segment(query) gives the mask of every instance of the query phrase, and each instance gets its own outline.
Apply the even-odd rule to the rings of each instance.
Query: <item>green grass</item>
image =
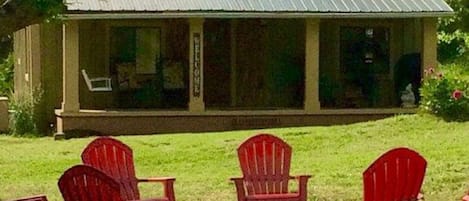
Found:
[[[362,173],[372,161],[388,149],[399,146],[408,146],[418,151],[428,160],[428,166],[423,188],[427,201],[437,201],[458,200],[469,187],[469,122],[444,122],[430,116],[406,115],[376,121],[343,126],[290,128],[211,133],[134,136],[117,137],[134,149],[137,176],[173,176],[177,178],[175,188],[177,199],[181,201],[215,201],[236,200],[235,188],[229,181],[229,177],[241,175],[235,152],[237,146],[246,138],[258,132],[267,132],[277,134],[293,147],[292,174],[313,174],[308,187],[310,200],[362,200]],[[19,138],[7,136],[0,136],[0,200],[44,192],[50,200],[61,200],[57,185],[58,179],[65,169],[80,162],[80,152],[93,138],[74,139],[62,141],[55,141],[51,138]],[[141,194],[148,197],[159,193],[160,186],[143,184]]]

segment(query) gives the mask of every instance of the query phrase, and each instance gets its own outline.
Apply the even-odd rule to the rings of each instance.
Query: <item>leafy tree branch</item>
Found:
[[[64,5],[62,0],[0,0],[0,36],[4,36],[10,34],[27,26],[33,24],[39,23],[45,20],[56,19],[58,15],[64,10]]]

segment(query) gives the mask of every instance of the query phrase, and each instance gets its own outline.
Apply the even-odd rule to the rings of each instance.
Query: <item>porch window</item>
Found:
[[[345,97],[349,103],[348,107],[375,107],[378,103],[380,86],[379,85],[380,79],[384,79],[390,71],[389,58],[389,34],[390,36],[389,28],[383,27],[378,27],[340,26],[340,65],[345,86]]]
[[[341,68],[344,73],[349,76],[356,76],[366,74],[382,74],[389,73],[390,68],[389,67],[389,34],[390,36],[389,28],[381,27],[344,27],[340,27],[340,56]]]
[[[405,87],[410,83],[413,87],[415,97],[418,102],[418,88],[420,84],[420,64],[421,38],[418,34],[421,23],[417,20],[405,20],[397,19],[393,20],[373,19],[335,20],[321,20],[320,29],[320,59],[319,92],[321,108],[383,108],[400,107],[402,102],[400,97]]]
[[[161,27],[111,27],[110,62],[110,71],[115,77],[117,81],[117,105],[121,108],[183,108],[187,107],[187,97],[186,64],[183,60],[173,59],[167,56],[171,54],[171,51],[163,52],[163,49],[173,48],[166,44],[163,36]]]

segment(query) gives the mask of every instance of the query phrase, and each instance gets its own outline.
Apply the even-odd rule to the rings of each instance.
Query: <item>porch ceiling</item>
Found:
[[[215,13],[221,16],[233,16],[243,14],[257,13],[261,15],[267,13],[287,13],[299,15],[309,15],[313,14],[321,16],[330,16],[331,14],[344,15],[352,15],[363,14],[374,15],[411,13],[415,15],[428,16],[439,16],[451,14],[453,11],[444,0],[234,0],[140,0],[138,1],[130,0],[66,0],[67,9],[71,13],[84,13],[88,12],[107,13],[148,13],[179,13],[183,14],[192,13],[204,13],[208,15]]]

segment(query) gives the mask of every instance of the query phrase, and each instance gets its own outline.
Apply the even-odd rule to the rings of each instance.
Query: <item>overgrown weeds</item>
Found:
[[[27,135],[38,136],[39,134],[38,129],[39,113],[37,109],[42,100],[43,96],[43,90],[39,87],[30,92],[22,91],[11,95],[10,108],[13,112],[10,119],[10,133],[14,135],[18,135],[22,136]]]

